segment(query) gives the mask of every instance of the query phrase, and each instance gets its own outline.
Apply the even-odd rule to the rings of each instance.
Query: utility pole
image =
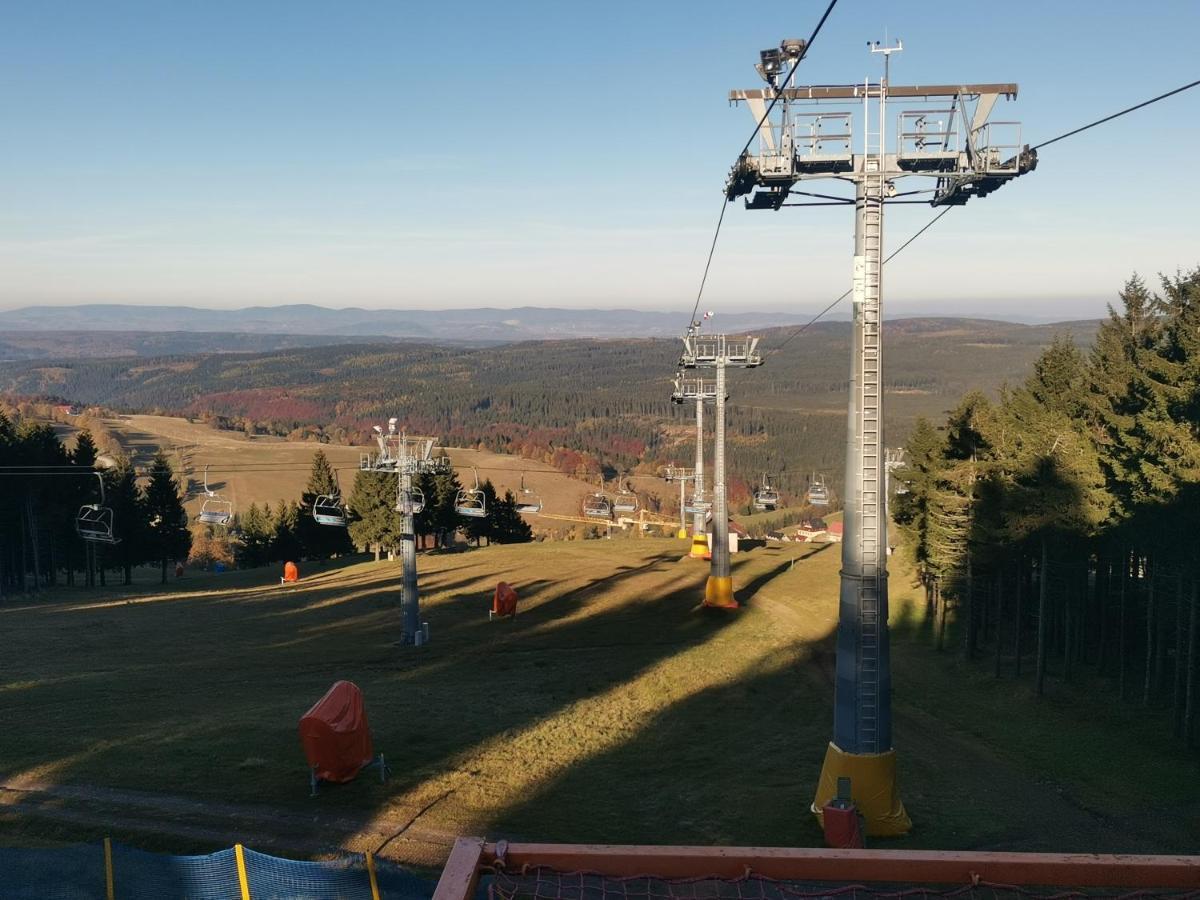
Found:
[[[706,584],[704,606],[737,609],[738,603],[734,594],[731,575],[728,530],[728,509],[725,480],[725,435],[726,371],[727,367],[754,368],[762,364],[762,358],[757,349],[759,339],[750,337],[730,337],[723,334],[705,335],[700,333],[701,322],[694,322],[683,339],[684,347],[679,363],[681,369],[710,368],[715,369],[714,397],[715,405],[712,519],[711,572]]]
[[[853,330],[844,506],[844,532],[838,626],[834,726],[812,808],[817,817],[836,794],[839,777],[851,778],[853,795],[871,835],[905,834],[912,826],[896,788],[891,722],[887,578],[881,315],[884,205],[896,194],[895,181],[908,175],[936,178],[931,205],[963,205],[972,197],[983,197],[1036,167],[1036,152],[1021,144],[1019,122],[987,122],[998,98],[1016,98],[1017,84],[890,85],[890,56],[903,47],[867,43],[872,53],[883,54],[886,69],[882,80],[851,85],[783,86],[778,82],[788,60],[797,60],[804,42],[784,41],[780,48],[763,51],[758,69],[767,88],[730,91],[730,102],[745,102],[760,125],[758,153],[746,152],[735,163],[725,187],[728,201],[747,194],[746,208],[779,210],[797,184],[821,178],[853,182],[855,197],[839,198],[856,210],[853,267]],[[888,98],[898,98],[915,107],[898,113],[894,147],[888,148]],[[826,110],[828,103],[862,102],[861,113]],[[855,121],[861,122],[859,152],[853,150]],[[765,119],[768,103],[778,97],[772,116]]]
[[[706,517],[712,506],[712,502],[706,498],[704,472],[704,404],[710,402],[715,402],[717,397],[716,380],[699,377],[687,377],[681,370],[676,377],[671,398],[673,403],[680,404],[694,399],[696,412],[696,436],[695,467],[693,471],[694,490],[689,508],[693,516],[692,542],[689,558],[704,559],[709,555],[706,537]]]
[[[414,516],[424,508],[424,496],[413,486],[413,477],[422,473],[443,474],[452,470],[449,457],[431,457],[435,438],[410,436],[396,432],[397,418],[390,418],[386,435],[380,426],[374,426],[379,453],[360,455],[360,470],[389,473],[397,475],[397,498],[396,511],[402,515],[401,537],[402,581],[401,601],[402,623],[401,643],[420,647],[429,641],[428,627],[421,622],[420,613]]]

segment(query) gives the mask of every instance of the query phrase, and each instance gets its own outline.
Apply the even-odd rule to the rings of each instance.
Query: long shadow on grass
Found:
[[[553,595],[549,577],[528,583],[535,600],[512,622],[488,622],[485,602],[442,602],[429,608],[435,640],[425,649],[395,647],[398,625],[391,585],[354,587],[355,601],[337,603],[345,584],[268,597],[274,605],[308,605],[303,622],[281,636],[279,617],[264,616],[262,604],[190,602],[98,609],[81,615],[78,631],[60,636],[58,669],[91,667],[101,657],[106,670],[89,679],[86,692],[70,681],[21,691],[22,708],[42,715],[4,755],[8,774],[48,763],[51,780],[99,783],[367,817],[395,798],[417,806],[439,791],[467,791],[474,758],[487,747],[553,717],[567,707],[629,683],[664,659],[710,641],[726,627],[729,619],[698,614],[696,607],[707,568],[681,561],[675,545],[670,550],[632,549],[640,564],[594,579],[579,577],[574,570],[584,563],[602,566],[604,557],[563,557],[565,588]],[[324,792],[318,802],[306,800],[306,771],[295,730],[298,717],[337,678],[353,679],[364,689],[378,747],[387,753],[395,776],[386,786],[366,778]],[[552,551],[531,558],[529,567],[542,576],[559,559]],[[312,825],[332,844],[350,835],[322,820]],[[481,564],[478,577],[458,579],[485,588],[495,576]],[[752,751],[754,736],[746,734],[741,753]],[[271,595],[251,589],[245,596]]]

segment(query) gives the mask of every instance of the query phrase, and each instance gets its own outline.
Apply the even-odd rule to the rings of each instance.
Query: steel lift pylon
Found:
[[[432,457],[434,439],[430,437],[415,437],[396,430],[397,419],[389,419],[387,434],[377,425],[374,429],[379,450],[378,454],[361,454],[360,470],[393,474],[397,475],[397,498],[396,511],[401,513],[402,521],[401,533],[402,585],[401,597],[402,627],[400,643],[422,647],[430,639],[427,625],[421,621],[418,580],[414,516],[423,508],[424,497],[413,484],[414,476],[427,473],[442,474],[450,472],[452,467],[448,456]]]
[[[763,51],[759,73],[767,83],[766,89],[731,91],[730,102],[745,102],[759,125],[757,153],[747,151],[736,161],[725,187],[728,201],[747,194],[746,208],[779,210],[796,185],[815,179],[833,179],[854,184],[855,232],[853,267],[853,331],[844,506],[844,529],[838,625],[833,739],[829,744],[811,810],[820,818],[825,804],[837,795],[838,778],[850,778],[853,797],[872,835],[904,834],[912,827],[896,786],[896,760],[892,740],[890,656],[888,635],[887,526],[883,424],[882,270],[884,262],[883,209],[896,192],[895,181],[908,175],[936,178],[931,205],[960,205],[987,194],[1036,167],[1036,152],[1021,144],[1019,123],[987,121],[999,97],[1016,97],[1016,84],[892,86],[887,72],[891,54],[903,48],[868,44],[872,52],[884,55],[884,76],[879,82],[801,87],[780,84],[783,58],[799,59],[803,42],[785,41],[778,50]],[[898,113],[894,147],[888,147],[888,97],[917,105]],[[854,152],[854,121],[861,122],[860,150]],[[778,101],[768,117],[768,102]],[[843,107],[827,112],[828,103]]]
[[[717,395],[716,380],[695,376],[689,377],[680,370],[675,380],[671,400],[678,405],[694,400],[696,429],[695,463],[692,472],[693,488],[690,509],[693,518],[692,541],[689,557],[695,559],[706,559],[710,555],[706,535],[706,519],[713,503],[706,498],[704,470],[704,407],[706,403],[715,403]]]
[[[712,510],[711,572],[707,582],[703,602],[704,606],[733,609],[738,607],[732,584],[728,530],[728,508],[725,479],[725,406],[728,395],[726,387],[726,371],[728,367],[753,368],[762,365],[762,357],[757,348],[759,339],[752,337],[734,337],[721,334],[700,334],[700,322],[694,322],[683,339],[684,347],[679,363],[681,369],[711,368],[716,371],[713,385],[715,411]],[[702,403],[698,401],[697,409],[702,411]]]

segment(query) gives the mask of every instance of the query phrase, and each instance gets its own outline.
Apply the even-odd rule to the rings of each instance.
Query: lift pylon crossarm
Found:
[[[673,403],[680,404],[690,400],[712,401],[716,399],[717,393],[715,379],[707,379],[699,377],[689,377],[680,372],[674,381],[671,399]]]
[[[740,336],[733,337],[722,334],[713,334],[709,335],[692,333],[682,337],[684,348],[678,363],[681,369],[728,367],[753,368],[762,364],[762,357],[758,350],[759,338]]]
[[[888,97],[919,100],[934,100],[949,97],[961,97],[976,99],[990,95],[1016,100],[1019,86],[1015,83],[983,83],[978,84],[906,85],[887,85]],[[787,88],[782,91],[782,99],[799,101],[854,100],[877,96],[878,84],[859,83],[842,85],[797,86]],[[773,99],[777,91],[769,89],[732,89],[729,93],[729,103],[761,101]]]
[[[772,88],[730,91],[729,98],[732,103],[744,102],[759,122],[766,100],[780,100],[774,120],[761,122],[758,152],[745,152],[737,159],[724,185],[727,201],[747,195],[746,208],[779,210],[797,181],[820,178],[862,179],[871,174],[882,175],[881,197],[884,203],[895,191],[893,180],[908,175],[927,175],[939,179],[930,205],[963,205],[972,197],[984,197],[1014,178],[1036,169],[1037,151],[1022,142],[1019,122],[988,120],[999,98],[1016,99],[1019,87],[1014,83],[914,85],[892,85],[886,77],[880,81],[848,85],[792,86],[778,92]],[[823,111],[822,103],[862,101],[863,152],[852,154],[854,114],[845,110]],[[899,113],[891,137],[895,146],[887,146],[885,102],[899,100],[911,107]],[[881,102],[878,117],[874,122],[865,105],[873,99]],[[818,106],[818,112],[796,112],[795,106]],[[899,50],[900,46],[873,50],[887,54]]]

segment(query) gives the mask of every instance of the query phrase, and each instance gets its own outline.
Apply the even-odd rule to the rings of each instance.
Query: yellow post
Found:
[[[246,869],[243,849],[243,845],[239,843],[234,846],[239,883],[241,892],[241,900],[251,900]]]
[[[372,900],[380,900],[380,895],[378,887],[374,859],[372,851],[366,851],[366,863],[369,876],[371,890],[372,896]]]
[[[107,900],[115,900],[115,888],[111,839],[106,836],[103,843],[105,866],[106,888],[106,896]]]

